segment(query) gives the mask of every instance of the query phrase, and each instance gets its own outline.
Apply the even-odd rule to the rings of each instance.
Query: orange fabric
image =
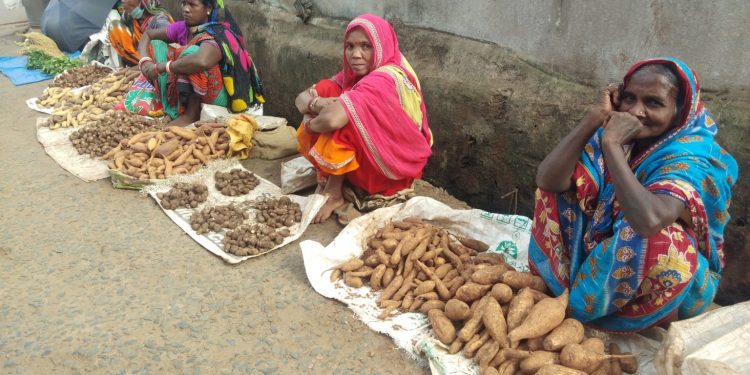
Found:
[[[141,36],[140,27],[135,27],[136,35],[135,35],[127,28],[122,26],[122,24],[119,24],[112,28],[109,33],[109,38],[110,42],[120,56],[131,65],[137,65],[139,58],[139,54],[137,50],[137,46]]]

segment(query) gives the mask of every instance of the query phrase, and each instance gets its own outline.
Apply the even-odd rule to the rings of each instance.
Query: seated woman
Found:
[[[129,67],[137,64],[140,58],[137,48],[142,35],[148,30],[153,29],[166,28],[169,24],[173,23],[173,19],[166,9],[160,8],[160,0],[123,0],[121,6],[117,8],[121,14],[122,20],[112,22],[109,27],[109,38],[110,42],[120,56]]]
[[[244,40],[229,11],[225,9],[224,22],[217,21],[221,0],[181,0],[183,21],[176,22],[165,28],[148,30],[143,34],[138,47],[140,55],[139,66],[143,74],[156,88],[165,112],[173,120],[169,125],[186,125],[198,120],[202,103],[224,106],[234,113],[243,112],[250,106],[263,102],[262,89],[255,67],[248,54]],[[166,42],[180,44],[179,48],[170,47]]]
[[[731,189],[737,178],[738,168],[735,159],[716,143],[717,126],[701,101],[698,78],[682,61],[666,58],[641,61],[630,69],[619,86],[611,85],[601,91],[599,99],[582,120],[556,147],[539,166],[536,179],[538,186],[529,256],[531,270],[542,277],[553,292],[559,294],[566,288],[570,289],[570,306],[574,317],[596,328],[611,332],[633,332],[673,320],[696,316],[710,305],[715,295],[724,263],[723,232],[728,220]]]
[[[405,57],[401,54],[395,32],[390,24],[378,16],[366,14],[351,20],[345,32],[343,69],[331,79],[325,79],[299,94],[295,102],[304,119],[298,130],[299,151],[314,165],[318,173],[319,186],[317,192],[327,195],[328,199],[312,222],[319,223],[330,217],[334,210],[346,205],[343,190],[345,180],[352,185],[354,193],[346,198],[360,202],[359,208],[375,209],[379,205],[386,205],[406,196],[415,179],[419,178],[431,152],[432,136],[428,126],[425,107],[418,79]]]

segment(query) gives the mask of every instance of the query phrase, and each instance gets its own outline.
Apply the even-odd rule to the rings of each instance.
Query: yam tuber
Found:
[[[560,324],[564,319],[568,301],[568,291],[566,288],[562,295],[557,298],[548,298],[541,301],[534,305],[531,309],[521,325],[511,330],[508,336],[511,346],[515,347],[516,343],[523,339],[539,337],[548,333]]]

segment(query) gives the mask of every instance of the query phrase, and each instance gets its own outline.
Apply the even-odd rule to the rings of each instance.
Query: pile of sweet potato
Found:
[[[556,297],[547,296],[547,287],[541,278],[530,273],[516,271],[504,262],[500,254],[487,252],[488,245],[473,239],[453,235],[446,230],[413,217],[388,223],[368,240],[366,250],[360,257],[336,266],[330,275],[333,282],[341,278],[349,287],[361,287],[367,282],[374,291],[380,291],[377,301],[383,312],[379,318],[386,319],[392,314],[402,312],[420,312],[427,315],[436,336],[452,354],[460,353],[476,361],[484,374],[617,374],[636,371],[637,363],[632,355],[607,355],[602,339],[585,337],[583,324],[566,316],[568,292]]]
[[[108,165],[110,169],[117,170],[130,176],[142,180],[167,178],[173,175],[182,175],[192,173],[196,171],[210,160],[226,157],[226,153],[228,149],[229,137],[226,133],[226,126],[221,123],[204,123],[198,129],[193,129],[171,126],[164,130],[144,132],[136,135],[122,142],[102,157],[110,161]]]

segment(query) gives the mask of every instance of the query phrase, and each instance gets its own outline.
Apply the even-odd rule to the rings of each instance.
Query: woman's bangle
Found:
[[[314,111],[315,105],[318,99],[320,99],[321,98],[316,96],[309,101],[308,105],[308,109],[309,113],[314,113]]]
[[[148,61],[153,62],[153,59],[151,57],[147,56],[145,57],[141,57],[143,58],[139,59],[138,64],[139,69],[141,69],[142,63],[146,61]]]
[[[172,61],[170,60],[166,62],[165,69],[168,74],[172,74],[170,67],[170,65]]]

